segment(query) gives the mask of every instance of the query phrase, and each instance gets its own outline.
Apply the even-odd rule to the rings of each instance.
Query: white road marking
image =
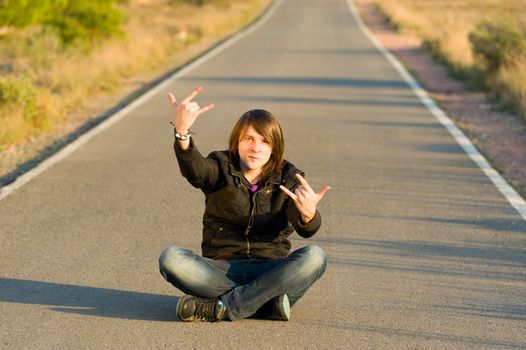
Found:
[[[54,165],[67,157],[99,133],[105,130],[125,117],[138,107],[147,101],[152,97],[181,77],[193,70],[240,40],[258,29],[271,17],[278,7],[282,4],[283,0],[277,0],[273,2],[265,13],[251,25],[233,36],[213,49],[181,69],[157,85],[128,105],[115,113],[62,149],[54,155],[50,157],[34,168],[19,177],[12,183],[0,188],[0,200],[6,197],[25,184]]]
[[[526,221],[526,202],[489,163],[459,128],[454,123],[412,76],[408,72],[394,55],[384,48],[380,42],[376,39],[366,26],[359,15],[353,0],[347,0],[349,9],[360,29],[380,52],[385,56],[411,88],[425,106],[429,109],[432,114],[449,132],[468,155],[480,168],[524,219]]]

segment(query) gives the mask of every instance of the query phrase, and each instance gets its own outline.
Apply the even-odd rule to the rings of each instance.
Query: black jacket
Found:
[[[182,150],[177,139],[173,145],[182,175],[195,187],[201,189],[206,197],[206,206],[203,218],[203,228],[202,255],[209,258],[230,260],[235,259],[245,259],[251,257],[275,258],[287,256],[292,246],[287,238],[294,230],[301,236],[307,238],[315,234],[321,225],[321,217],[318,211],[309,223],[302,225],[300,215],[292,199],[279,189],[280,183],[292,191],[300,184],[294,174],[303,173],[285,160],[280,172],[272,174],[255,194],[247,187],[248,183],[238,168],[229,161],[228,151],[214,151],[205,158],[200,154],[192,139],[188,150]]]

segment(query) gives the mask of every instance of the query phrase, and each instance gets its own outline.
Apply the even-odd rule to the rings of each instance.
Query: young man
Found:
[[[174,149],[182,175],[195,187],[201,189],[205,196],[206,207],[203,217],[202,257],[183,247],[171,246],[165,249],[159,259],[161,273],[168,282],[187,294],[179,299],[176,310],[178,317],[183,321],[208,321],[235,320],[251,317],[284,320],[290,319],[290,307],[298,301],[312,284],[322,276],[326,267],[326,256],[319,247],[312,245],[301,248],[289,254],[291,246],[288,236],[295,230],[301,237],[308,238],[315,234],[321,225],[321,216],[315,207],[330,187],[326,186],[319,192],[315,193],[303,177],[303,173],[284,159],[284,141],[281,127],[271,113],[264,110],[252,110],[245,113],[239,120],[231,133],[228,151],[215,151],[204,157],[199,153],[191,136],[190,128],[199,115],[213,108],[213,104],[201,108],[193,99],[203,88],[197,88],[178,104],[173,94],[168,95],[174,112],[175,140]]]

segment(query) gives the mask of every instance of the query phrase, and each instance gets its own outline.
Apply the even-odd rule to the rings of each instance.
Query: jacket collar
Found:
[[[278,186],[281,182],[282,175],[282,171],[280,169],[278,172],[274,172],[267,180],[266,182],[269,183],[278,184]]]
[[[279,171],[272,173],[270,177],[265,181],[265,185],[269,183],[275,184],[277,185],[281,184],[282,171],[280,169]],[[229,163],[229,171],[231,175],[238,178],[240,184],[243,182],[244,176],[242,172],[238,169],[230,162]]]

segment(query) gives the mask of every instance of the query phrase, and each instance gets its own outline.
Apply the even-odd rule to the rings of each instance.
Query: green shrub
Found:
[[[27,78],[8,77],[4,79],[0,79],[0,105],[2,109],[7,111],[15,107],[22,107],[30,113],[35,110],[35,102],[36,92],[30,80]]]
[[[18,28],[23,28],[35,25],[40,25],[51,28],[56,31],[64,44],[69,44],[78,40],[87,40],[95,38],[120,34],[120,25],[123,20],[123,16],[119,9],[114,6],[116,0],[20,0],[0,0],[0,26],[10,26]]]
[[[36,24],[41,24],[50,18],[53,14],[58,12],[57,9],[63,8],[68,5],[68,0],[0,0],[0,26],[10,26],[18,28],[24,28]]]
[[[510,66],[526,53],[526,32],[523,25],[510,18],[505,17],[496,22],[486,20],[477,24],[474,30],[469,35],[469,39],[472,44],[475,57],[481,60],[483,65],[489,74],[494,74],[502,67]]]
[[[0,116],[4,117],[8,117],[12,114],[14,115],[21,114],[26,122],[33,127],[40,129],[47,127],[49,122],[48,117],[46,113],[39,113],[37,90],[31,81],[28,78],[22,77],[23,78],[13,77],[0,78]]]
[[[70,43],[76,40],[90,39],[122,34],[119,28],[124,16],[114,6],[114,0],[92,0],[88,1],[82,0],[70,0],[67,6],[63,8],[59,16],[54,16],[49,20],[43,23],[49,25],[58,30],[59,35],[64,43]]]
[[[191,5],[198,6],[202,6],[208,4],[217,4],[222,5],[226,4],[230,1],[228,0],[168,0],[169,4],[173,5],[185,3]]]

